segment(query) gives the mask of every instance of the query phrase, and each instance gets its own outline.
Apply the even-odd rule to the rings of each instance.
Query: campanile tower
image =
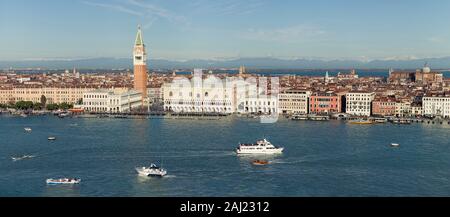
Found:
[[[141,28],[138,25],[138,30],[134,46],[133,54],[134,74],[134,89],[142,93],[143,100],[147,99],[147,82],[148,78],[147,73],[147,64],[146,66],[147,59],[147,55],[143,41]]]

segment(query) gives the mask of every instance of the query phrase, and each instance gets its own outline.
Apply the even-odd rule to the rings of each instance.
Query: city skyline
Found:
[[[282,4],[272,1],[220,1],[208,2],[200,0],[186,2],[178,1],[148,1],[132,0],[103,2],[94,0],[82,0],[62,3],[55,1],[46,0],[37,2],[27,1],[1,1],[0,6],[0,33],[3,38],[0,42],[3,51],[0,55],[0,60],[67,59],[109,57],[121,58],[128,57],[132,48],[133,32],[139,23],[145,31],[144,40],[148,43],[149,58],[176,60],[205,59],[226,59],[243,57],[259,57],[328,59],[349,59],[366,61],[376,59],[409,59],[450,56],[449,30],[446,23],[449,17],[445,12],[450,6],[449,2],[440,1],[430,2],[408,1],[347,1],[343,3],[328,1],[309,2],[287,1]],[[425,16],[432,11],[434,16]]]

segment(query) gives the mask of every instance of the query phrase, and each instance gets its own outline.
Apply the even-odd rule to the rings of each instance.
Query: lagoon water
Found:
[[[273,124],[261,124],[258,119],[227,117],[220,120],[209,120],[70,118],[61,119],[49,116],[23,118],[19,117],[0,116],[0,196],[205,196],[450,196],[450,125],[418,123],[402,126],[389,124],[375,125],[351,125],[341,121],[316,122],[280,120]],[[254,166],[250,163],[254,158],[236,156],[233,151],[238,142],[250,142],[266,136],[274,144],[286,147],[282,155],[268,157],[272,164],[265,166]],[[169,175],[163,178],[145,178],[137,176],[134,166],[148,165],[152,162],[162,162]],[[44,179],[53,177],[78,177],[82,179],[81,184],[73,186],[47,186]],[[31,159],[12,161],[10,156],[20,156],[25,154],[37,156]],[[391,142],[399,143],[401,147],[394,148],[389,146]],[[23,127],[32,127],[32,133],[26,133]],[[48,141],[47,136],[55,136],[57,141]]]

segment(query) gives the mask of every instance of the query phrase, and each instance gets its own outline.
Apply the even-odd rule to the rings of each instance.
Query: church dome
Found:
[[[427,66],[423,68],[422,71],[422,72],[427,73],[431,72],[431,68]]]

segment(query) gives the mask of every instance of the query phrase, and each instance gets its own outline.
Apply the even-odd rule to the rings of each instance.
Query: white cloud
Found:
[[[290,43],[301,42],[302,40],[311,39],[318,36],[323,35],[326,33],[325,31],[315,27],[307,25],[298,25],[294,26],[287,27],[274,29],[249,29],[241,35],[244,39],[253,40],[267,41],[278,42],[285,42]]]
[[[190,24],[185,17],[177,14],[160,6],[139,0],[128,0],[120,3],[107,4],[89,1],[83,1],[81,2],[87,5],[109,9],[114,10],[118,12],[125,13],[136,16],[140,17],[146,22],[143,26],[143,28],[147,28],[151,27],[156,20],[161,19],[180,25],[184,25],[185,26]]]
[[[87,5],[99,7],[106,8],[129,14],[142,17],[144,14],[140,12],[139,11],[124,7],[124,6],[116,4],[108,4],[92,2],[84,1],[82,2]]]

